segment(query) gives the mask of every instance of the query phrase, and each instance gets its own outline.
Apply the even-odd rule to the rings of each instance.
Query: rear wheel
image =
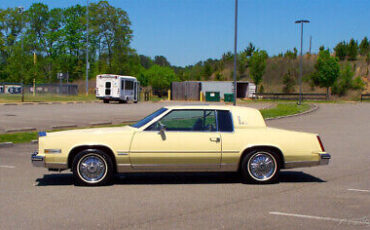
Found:
[[[262,184],[276,183],[278,180],[280,168],[279,162],[279,158],[277,154],[270,150],[256,150],[249,153],[242,159],[241,168],[241,173],[244,179],[246,179],[248,182]]]
[[[90,150],[85,150],[77,154],[74,159],[72,168],[74,180],[75,185],[92,186],[99,186],[107,184],[112,181],[113,169],[113,165],[112,160],[109,155],[104,152],[100,150],[94,149],[88,149]]]

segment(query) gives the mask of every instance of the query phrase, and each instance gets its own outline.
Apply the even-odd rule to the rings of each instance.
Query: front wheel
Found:
[[[90,150],[85,150],[77,154],[73,162],[73,169],[72,167],[74,181],[75,185],[92,186],[99,186],[107,184],[111,181],[113,173],[113,165],[112,160],[109,155],[104,152],[100,150],[94,149],[88,149]]]
[[[278,180],[280,168],[279,162],[279,158],[277,154],[269,150],[256,150],[258,151],[253,151],[249,153],[242,159],[241,168],[241,173],[244,179],[245,179],[249,182],[261,184],[265,184],[276,183]]]

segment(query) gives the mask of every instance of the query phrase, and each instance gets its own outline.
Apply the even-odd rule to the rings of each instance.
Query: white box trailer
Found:
[[[100,74],[102,75],[97,75],[96,80],[96,98],[103,100],[104,103],[109,103],[109,101],[118,101],[122,103],[125,103],[132,100],[135,104],[139,100],[140,88],[140,83],[135,77],[129,76],[124,76],[109,74]]]

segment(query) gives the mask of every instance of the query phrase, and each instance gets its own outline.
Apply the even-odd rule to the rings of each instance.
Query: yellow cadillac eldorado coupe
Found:
[[[133,125],[122,127],[85,129],[47,133],[39,132],[39,149],[32,154],[31,161],[35,167],[45,167],[53,171],[58,171],[69,169],[73,172],[74,184],[79,185],[96,186],[110,183],[114,174],[119,173],[142,172],[201,172],[220,171],[239,172],[245,180],[254,183],[273,183],[278,181],[279,171],[283,169],[321,165],[327,165],[331,157],[325,151],[319,136],[311,133],[299,132],[266,127],[265,121],[258,110],[245,107],[205,105],[169,106],[161,108]]]

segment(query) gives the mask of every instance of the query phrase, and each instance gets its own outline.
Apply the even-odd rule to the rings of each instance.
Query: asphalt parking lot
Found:
[[[28,129],[33,128],[39,130],[49,130],[54,128],[59,129],[65,126],[78,126],[80,127],[101,124],[119,124],[128,121],[135,121],[140,119],[160,108],[164,106],[178,103],[180,102],[160,102],[154,103],[146,102],[140,103],[134,104],[135,103],[122,104],[113,103],[109,104],[98,103],[78,104],[47,104],[25,105],[0,105],[0,133],[16,129]],[[260,109],[270,106],[272,103],[249,103],[248,106]],[[201,104],[198,102],[181,102],[181,104]]]
[[[327,150],[333,158],[329,166],[323,166],[282,171],[280,183],[271,185],[256,185],[242,184],[240,178],[235,174],[230,173],[152,174],[142,174],[122,175],[115,180],[115,184],[111,186],[90,188],[73,186],[71,173],[50,173],[46,169],[32,168],[30,161],[30,153],[38,146],[29,144],[16,145],[10,148],[0,148],[0,229],[222,229],[370,229],[370,104],[321,104],[320,109],[313,113],[301,116],[268,121],[268,126],[319,133]]]

